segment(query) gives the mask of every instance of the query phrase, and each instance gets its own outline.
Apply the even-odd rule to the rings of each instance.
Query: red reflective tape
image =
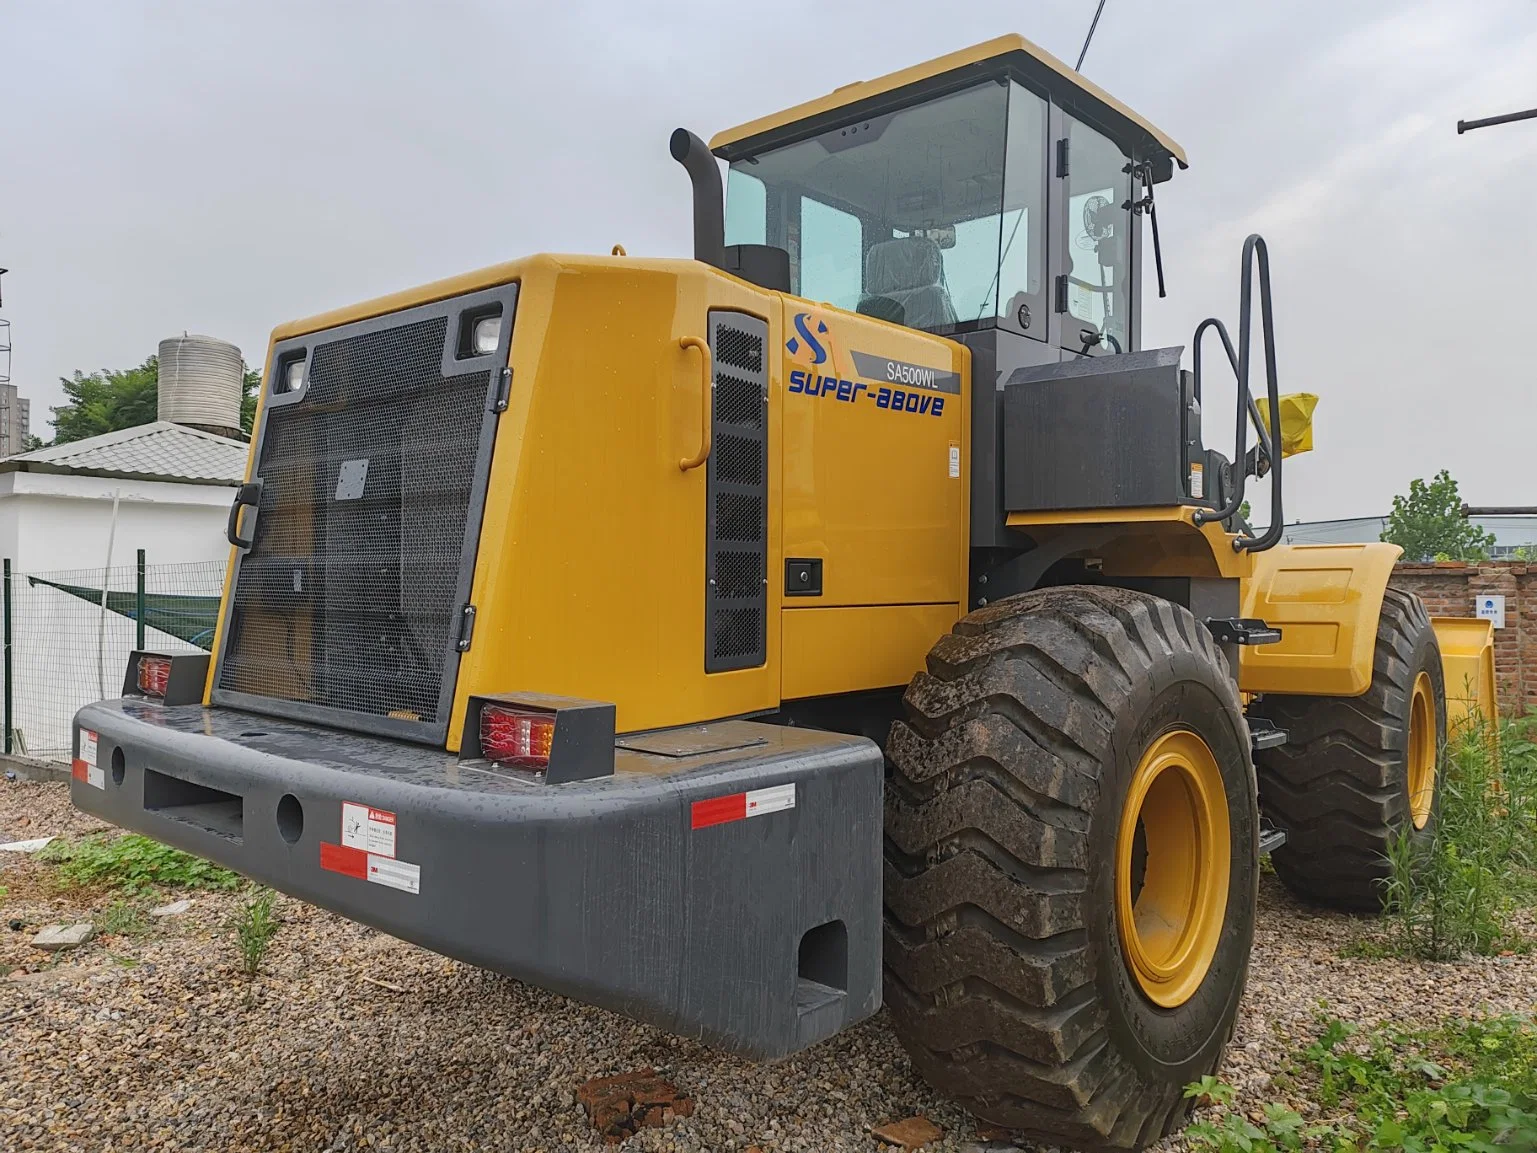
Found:
[[[86,761],[77,758],[72,761],[71,775],[74,779],[82,781],[88,781],[88,766]]]
[[[322,842],[320,848],[320,865],[324,869],[361,879],[368,879],[368,853],[362,850],[326,842]]]
[[[747,792],[740,792],[735,794],[693,802],[691,808],[691,828],[697,829],[747,818]]]

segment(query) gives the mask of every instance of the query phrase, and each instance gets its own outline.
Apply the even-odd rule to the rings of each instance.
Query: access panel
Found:
[[[836,605],[918,604],[963,601],[965,580],[966,422],[969,359],[963,347],[952,341],[789,297],[785,299],[781,376],[783,392],[783,556],[821,561],[821,595],[796,596],[786,604],[786,613]]]

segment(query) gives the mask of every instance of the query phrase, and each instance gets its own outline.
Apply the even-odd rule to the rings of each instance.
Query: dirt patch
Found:
[[[921,1113],[945,1132],[924,1150],[1005,1149],[968,1116],[918,1081],[883,1015],[793,1058],[762,1066],[427,952],[285,897],[274,908],[281,923],[260,976],[244,979],[229,926],[245,895],[199,890],[183,916],[147,919],[145,932],[107,935],[53,958],[36,952],[4,920],[21,915],[42,923],[102,917],[114,895],[46,892],[46,873],[29,874],[31,888],[0,898],[0,961],[20,967],[0,984],[0,1063],[0,1131],[15,1150],[108,1149],[250,1150],[543,1151],[605,1148],[576,1093],[590,1079],[645,1069],[686,1093],[694,1109],[658,1128],[637,1125],[624,1150],[745,1150],[754,1144],[766,1153],[877,1153],[874,1128]],[[1266,876],[1249,987],[1225,1073],[1248,1108],[1269,1100],[1271,1076],[1311,1034],[1320,1003],[1350,1021],[1424,1023],[1476,1009],[1529,1010],[1537,1000],[1537,957],[1525,954],[1449,965],[1341,957],[1360,930],[1352,919],[1303,909]],[[84,834],[98,825],[73,813],[63,785],[0,785],[0,828],[11,835]],[[139,897],[144,911],[186,893],[168,890]]]

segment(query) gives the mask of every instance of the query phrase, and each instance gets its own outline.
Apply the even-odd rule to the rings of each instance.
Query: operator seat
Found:
[[[884,241],[873,244],[866,255],[864,293],[856,309],[860,313],[894,321],[916,329],[933,330],[953,326],[958,320],[950,295],[942,282],[943,268],[940,246],[929,237],[915,236]]]

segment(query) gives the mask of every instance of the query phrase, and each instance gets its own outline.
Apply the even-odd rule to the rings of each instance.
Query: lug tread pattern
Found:
[[[1177,653],[1198,652],[1220,675],[1212,677],[1236,714],[1241,709],[1224,658],[1204,626],[1178,605],[1118,588],[1069,586],[1010,597],[966,616],[938,643],[905,694],[907,720],[892,726],[886,806],[885,930],[886,998],[896,1029],[921,1076],[979,1116],[1039,1140],[1093,1150],[1139,1148],[1177,1127],[1188,1112],[1181,1085],[1151,1082],[1117,1052],[1107,1028],[1087,932],[1088,828],[1097,801],[1100,758],[1131,687]]]
[[[1385,593],[1376,636],[1371,685],[1365,694],[1354,698],[1265,695],[1251,709],[1289,732],[1289,743],[1255,753],[1262,809],[1274,824],[1287,831],[1287,843],[1271,855],[1277,873],[1290,890],[1309,901],[1358,912],[1379,912],[1389,844],[1408,819],[1407,759],[1409,702],[1416,676],[1428,667],[1440,687],[1440,653],[1428,614],[1417,596],[1390,588]],[[1444,717],[1438,704],[1438,731],[1444,732]]]

